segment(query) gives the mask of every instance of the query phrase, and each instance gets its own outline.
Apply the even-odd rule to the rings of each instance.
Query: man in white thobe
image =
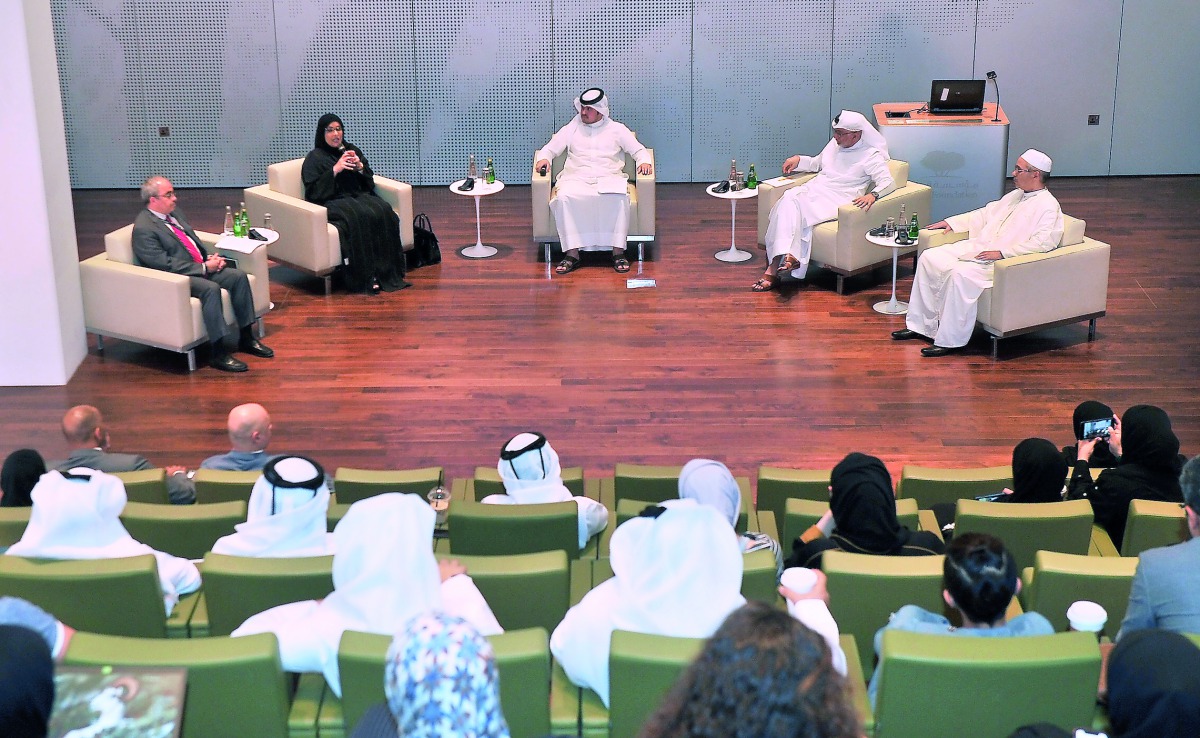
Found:
[[[543,173],[549,170],[551,160],[565,151],[567,156],[565,165],[557,180],[550,204],[564,253],[556,269],[557,274],[567,274],[580,265],[579,251],[613,251],[614,270],[620,273],[628,272],[630,267],[625,255],[630,203],[627,188],[628,179],[624,171],[625,153],[634,158],[639,174],[652,174],[651,154],[628,128],[609,117],[608,100],[603,90],[591,87],[573,101],[578,115],[556,132],[549,142],[535,153],[535,169]]]
[[[1012,177],[1017,189],[977,210],[932,224],[929,228],[969,233],[966,240],[926,250],[920,257],[912,288],[905,328],[891,333],[894,340],[904,340],[923,336],[932,338],[935,344],[921,349],[922,356],[943,356],[967,344],[975,327],[979,296],[992,285],[994,261],[1024,254],[1046,252],[1058,246],[1063,234],[1064,222],[1059,203],[1045,187],[1053,160],[1041,151],[1029,149],[1018,159]]]
[[[816,157],[796,155],[785,160],[781,169],[785,175],[795,172],[817,172],[817,176],[785,193],[772,209],[766,235],[767,267],[763,277],[751,287],[754,292],[764,292],[773,289],[786,273],[802,280],[806,275],[810,258],[813,226],[836,218],[839,206],[851,202],[866,212],[876,201],[896,188],[888,167],[889,155],[885,138],[859,113],[843,109],[832,122],[834,136]]]
[[[330,498],[324,470],[316,461],[300,456],[278,456],[266,464],[250,495],[246,522],[236,525],[236,532],[218,539],[212,546],[212,553],[245,557],[279,558],[333,555],[334,551],[332,534],[327,532],[327,514]]]

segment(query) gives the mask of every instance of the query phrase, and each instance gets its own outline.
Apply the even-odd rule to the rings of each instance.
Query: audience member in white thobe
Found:
[[[691,499],[700,504],[714,507],[727,519],[731,527],[735,528],[741,512],[741,491],[734,477],[723,463],[707,459],[693,459],[683,466],[678,483],[680,499]],[[738,538],[744,553],[766,549],[772,552],[776,561],[777,579],[783,573],[783,559],[779,543],[765,533],[747,531],[740,534]]]
[[[343,632],[347,630],[393,635],[417,614],[438,610],[464,619],[485,636],[504,632],[478,589],[458,562],[444,562],[440,567],[433,554],[434,511],[423,498],[412,494],[386,493],[354,503],[334,530],[333,592],[324,599],[280,605],[250,617],[232,633],[233,637],[268,632],[277,635],[283,669],[294,672],[322,672],[335,695],[342,695],[336,652]]]
[[[603,90],[591,87],[575,99],[574,106],[578,115],[556,132],[547,144],[535,153],[535,170],[548,172],[552,160],[566,151],[566,162],[558,177],[550,203],[564,254],[556,269],[557,274],[568,274],[580,265],[579,251],[613,251],[614,270],[623,274],[630,269],[625,253],[628,230],[630,201],[628,195],[624,153],[634,158],[639,174],[652,174],[651,154],[625,125],[610,119],[608,99]]]
[[[212,547],[212,553],[237,556],[270,558],[322,556],[334,554],[333,535],[327,532],[327,515],[330,497],[323,468],[315,461],[299,456],[282,456],[273,458],[263,469],[263,473],[255,483],[250,496],[246,521],[236,526],[236,532],[218,539]]]
[[[894,340],[903,340],[924,336],[933,339],[934,345],[921,349],[923,356],[942,356],[966,345],[974,331],[980,295],[993,284],[993,264],[996,260],[1032,253],[1047,252],[1057,247],[1063,234],[1064,220],[1058,201],[1045,187],[1052,164],[1050,156],[1030,148],[1018,160],[1013,172],[1015,190],[979,209],[931,224],[928,228],[968,233],[967,240],[928,249],[921,254],[911,292],[905,328],[891,333]]]
[[[851,203],[866,211],[896,187],[888,166],[889,156],[886,139],[858,112],[843,110],[832,121],[833,137],[816,157],[796,155],[785,160],[782,166],[783,174],[817,172],[816,176],[799,186],[788,190],[772,208],[766,236],[767,266],[763,276],[751,288],[757,292],[770,291],[787,273],[801,280],[807,275],[814,226],[837,217],[839,207]]]
[[[73,560],[92,560],[130,557],[151,554],[155,557],[166,613],[170,614],[180,596],[199,590],[201,578],[197,567],[188,560],[157,551],[133,539],[118,518],[128,502],[123,482],[117,477],[88,468],[76,468],[67,472],[51,471],[42,476],[32,492],[33,506],[29,523],[20,541],[9,548],[6,554],[20,557]]]
[[[578,533],[579,549],[583,548],[591,537],[603,531],[608,521],[608,510],[602,503],[583,496],[573,496],[562,482],[559,456],[542,434],[526,432],[513,437],[502,449],[497,467],[507,494],[486,496],[481,502],[489,504],[541,504],[574,501],[578,508]]]

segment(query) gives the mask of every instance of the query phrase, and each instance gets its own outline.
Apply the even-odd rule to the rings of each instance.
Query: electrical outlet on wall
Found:
[[[170,137],[170,126],[160,126],[158,129],[158,135],[161,137]]]
[[[1088,115],[1087,124],[1090,126],[1098,126],[1100,123],[1100,116],[1094,114],[1092,115]]]

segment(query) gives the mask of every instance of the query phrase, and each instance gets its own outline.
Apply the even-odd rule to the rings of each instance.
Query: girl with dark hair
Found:
[[[642,728],[641,738],[760,738],[766,736],[784,736],[802,738],[852,738],[862,733],[843,677],[833,668],[830,651],[821,637],[785,613],[760,602],[751,602],[731,613]]]
[[[410,285],[404,281],[405,261],[400,234],[399,218],[391,205],[375,194],[374,174],[360,149],[344,139],[344,125],[337,115],[325,114],[317,123],[313,150],[306,156],[301,173],[306,200],[327,208],[329,222],[337,228],[344,259],[349,259],[342,270],[347,290],[359,292],[395,291]]]
[[[36,450],[28,449],[18,449],[6,458],[0,471],[0,507],[32,507],[30,493],[40,478],[47,470],[44,460]]]
[[[1020,591],[1019,573],[1015,561],[1000,539],[986,534],[970,532],[958,535],[947,546],[943,569],[943,597],[947,606],[960,614],[963,625],[956,627],[943,615],[930,612],[916,605],[905,605],[892,615],[889,622],[875,634],[874,643],[876,653],[882,660],[882,641],[884,631],[891,629],[913,632],[963,636],[1004,637],[1054,634],[1053,626],[1046,618],[1035,612],[1024,613],[1010,620],[1005,619],[1011,599]],[[868,688],[869,698],[874,705],[881,665],[877,666]]]
[[[1114,424],[1107,442],[1119,457],[1118,466],[1101,472],[1094,482],[1088,462],[1097,443],[1095,439],[1078,444],[1078,456],[1068,489],[1068,499],[1088,498],[1091,502],[1096,523],[1107,531],[1113,543],[1119,547],[1123,539],[1129,504],[1134,499],[1181,502],[1183,498],[1178,478],[1186,459],[1179,454],[1180,442],[1173,432],[1169,416],[1160,408],[1149,405],[1137,405],[1126,410],[1120,421]]]

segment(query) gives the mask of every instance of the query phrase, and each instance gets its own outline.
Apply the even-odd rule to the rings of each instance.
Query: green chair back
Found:
[[[249,558],[208,553],[200,567],[211,635],[217,636],[228,635],[251,616],[281,604],[323,598],[333,591],[332,556],[292,558]]]
[[[193,480],[195,486],[197,503],[215,503],[235,501],[248,502],[255,483],[262,474],[261,471],[234,471],[207,469],[202,468],[197,470]]]
[[[327,531],[332,532],[338,523],[350,508],[350,504],[340,504],[331,502],[327,512]]]
[[[650,504],[678,498],[678,480],[683,466],[653,466],[619,463],[615,465],[614,484],[614,500],[618,505],[622,499],[640,500]]]
[[[570,602],[570,568],[565,552],[557,550],[537,553],[503,556],[450,556],[438,554],[439,559],[455,558],[467,567],[467,572],[491,608],[501,626],[506,630],[540,627],[551,633],[565,615]]]
[[[80,632],[73,637],[64,659],[66,664],[90,666],[116,666],[182,667],[187,669],[182,738],[211,738],[215,736],[254,736],[258,738],[287,738],[288,692],[275,635],[263,634],[234,638],[213,638],[166,640],[119,637]]]
[[[874,640],[875,633],[888,622],[890,615],[904,605],[913,604],[933,612],[944,612],[943,587],[943,556],[915,556],[907,557],[864,555],[831,550],[822,555],[822,569],[827,576],[827,584],[830,600],[830,610],[842,633],[852,635],[858,645],[863,674],[872,674],[875,659]]]
[[[1188,540],[1189,536],[1185,513],[1178,503],[1135,499],[1130,502],[1129,512],[1121,546],[1121,556],[1136,557],[1145,550],[1170,545]]]
[[[822,517],[829,508],[828,498],[822,501],[795,498],[785,500],[782,535],[780,542],[786,554],[790,553],[795,540]],[[916,501],[912,499],[896,499],[897,518],[901,524],[914,531],[920,530],[919,512]]]
[[[1032,580],[1025,596],[1026,610],[1038,612],[1051,621],[1057,631],[1065,631],[1070,627],[1065,613],[1072,603],[1081,600],[1093,601],[1104,607],[1109,616],[1103,633],[1114,639],[1124,618],[1138,559],[1129,557],[1104,557],[1040,551],[1036,554]]]
[[[636,498],[623,498],[616,501],[616,526],[618,527],[629,519],[636,517],[648,506],[662,501],[646,501]],[[745,532],[748,528],[749,513],[748,508],[748,502],[749,496],[743,491],[741,509],[734,529],[739,533]],[[743,485],[743,480],[739,480],[739,486]],[[678,499],[677,495],[668,499]]]
[[[441,466],[407,470],[369,470],[346,467],[338,467],[334,476],[336,502],[340,504],[351,504],[360,500],[380,494],[394,492],[419,494],[424,498],[432,488],[442,485],[444,478],[444,471]]]
[[[901,477],[897,485],[897,498],[915,498],[920,509],[930,509],[937,503],[953,503],[962,498],[970,498],[984,494],[995,493],[1012,486],[1012,474],[1011,465],[966,469],[950,469],[905,465],[902,470]]]
[[[768,510],[774,513],[776,521],[783,521],[786,501],[790,499],[801,499],[828,503],[831,469],[807,470],[760,466],[757,484],[756,510]]]
[[[883,636],[882,665],[875,709],[875,738],[956,738],[969,735],[978,738],[1006,738],[1019,726],[1042,722],[1063,726],[1091,725],[1102,659],[1094,634],[1070,632],[1044,636],[1001,638],[954,637],[889,630]]]
[[[247,502],[239,501],[190,505],[164,505],[129,502],[121,514],[122,523],[133,538],[157,550],[188,559],[200,559],[209,552],[217,539],[235,532],[235,526],[246,520]]]
[[[609,662],[610,702],[610,736],[636,736],[642,725],[703,647],[704,639],[678,638],[615,630],[612,635]]]
[[[542,736],[550,733],[549,709],[550,695],[550,660],[547,631],[539,628],[528,628],[486,637],[493,648],[499,677],[501,707],[512,736]],[[343,691],[342,704],[345,735],[349,735],[369,707],[385,700],[384,688],[386,655],[393,638],[388,636],[347,631],[343,634],[338,653],[339,669]]]
[[[478,502],[488,495],[497,494],[506,494],[500,475],[495,467],[476,467],[473,480],[473,499]],[[564,485],[575,496],[586,496],[583,474],[583,467],[569,467],[561,470],[561,478]]]
[[[150,638],[165,638],[167,634],[163,595],[154,555],[146,554],[141,556],[112,559],[57,561],[24,558],[8,555],[0,556],[0,594],[23,598],[41,607],[72,628],[93,633]]]
[[[1093,513],[1089,500],[1040,503],[999,503],[960,498],[957,503],[955,518],[955,535],[970,532],[986,533],[1000,538],[1014,557],[1019,570],[1033,565],[1036,552],[1041,550],[1084,555],[1088,553],[1092,535]]]
[[[6,548],[11,546],[21,539],[29,521],[32,507],[0,507],[0,547]]]
[[[171,504],[166,478],[165,470],[161,468],[152,468],[143,470],[111,473],[121,479],[124,484],[128,501],[132,502],[162,504]]]
[[[521,554],[558,550],[564,551],[570,560],[579,558],[579,508],[574,501],[526,505],[488,504],[459,500],[450,505],[448,521],[450,551],[456,555],[485,556]]]

